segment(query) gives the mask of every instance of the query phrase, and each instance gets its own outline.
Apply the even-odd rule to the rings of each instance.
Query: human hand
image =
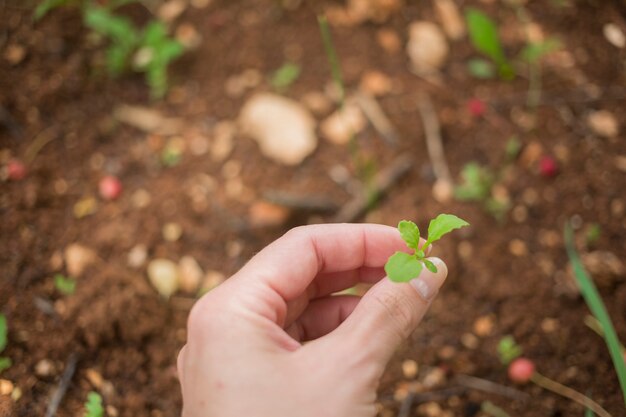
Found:
[[[403,284],[393,283],[384,277],[383,265],[394,251],[408,251],[396,228],[379,225],[341,224],[306,226],[293,229],[258,253],[238,272],[223,284],[200,299],[192,309],[188,322],[188,341],[178,356],[178,370],[182,388],[184,417],[241,416],[269,417],[320,416],[358,417],[375,415],[376,392],[380,377],[398,345],[416,328],[447,275],[447,266],[439,258],[430,258],[438,268],[436,275],[424,268],[419,278]],[[376,283],[363,297],[331,295],[359,283]]]

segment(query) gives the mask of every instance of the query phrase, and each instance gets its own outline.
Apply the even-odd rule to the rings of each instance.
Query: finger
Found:
[[[181,349],[178,355],[177,360],[177,373],[179,381],[182,383],[183,379],[183,371],[186,352],[186,345],[184,345]]]
[[[329,333],[338,327],[352,312],[358,304],[360,297],[347,295],[342,296],[331,296],[311,301],[307,308],[299,318],[286,328],[286,332],[297,341],[309,341],[323,336]]]
[[[354,311],[337,330],[333,335],[341,339],[340,344],[350,349],[356,348],[369,350],[369,354],[383,367],[387,364],[397,347],[415,330],[447,276],[447,268],[444,262],[438,258],[429,258],[437,266],[438,272],[434,273],[424,268],[418,278],[412,280],[408,283],[394,283],[387,279],[381,281],[372,287],[364,296]]]

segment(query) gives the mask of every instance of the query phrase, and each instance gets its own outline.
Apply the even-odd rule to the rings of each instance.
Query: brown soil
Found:
[[[179,165],[165,169],[158,163],[158,151],[166,139],[114,123],[111,110],[120,103],[147,104],[170,116],[182,118],[190,132],[208,133],[217,120],[234,119],[251,91],[235,99],[224,93],[227,78],[253,67],[268,76],[290,58],[302,67],[302,75],[284,94],[297,100],[310,90],[321,90],[331,80],[315,17],[322,5],[305,3],[295,10],[282,9],[277,1],[257,0],[245,2],[216,1],[206,9],[187,10],[179,20],[194,24],[204,39],[199,48],[179,60],[171,70],[173,88],[165,101],[151,104],[140,76],[109,80],[92,70],[97,51],[89,43],[76,10],[59,10],[33,25],[30,10],[2,1],[0,19],[0,51],[18,44],[27,52],[19,64],[0,66],[0,110],[11,116],[1,118],[0,151],[3,165],[10,156],[24,158],[32,143],[46,134],[52,138],[31,162],[26,180],[0,182],[0,310],[10,322],[9,345],[4,353],[15,364],[1,375],[23,391],[16,403],[0,395],[0,415],[30,416],[43,415],[70,355],[78,355],[77,369],[57,416],[80,415],[87,392],[96,388],[121,416],[176,416],[182,403],[175,371],[176,354],[186,339],[185,319],[195,298],[179,294],[164,302],[145,279],[145,270],[127,267],[127,252],[138,243],[147,246],[149,258],[191,255],[205,268],[231,274],[259,249],[297,223],[330,221],[332,215],[293,215],[288,223],[276,228],[247,228],[244,223],[250,203],[270,190],[323,195],[341,205],[351,196],[327,174],[336,165],[349,165],[349,149],[321,141],[314,155],[296,168],[280,166],[264,158],[252,140],[238,136],[230,159],[242,163],[241,180],[252,196],[228,194],[220,163],[185,152]],[[615,372],[603,341],[582,323],[589,311],[580,296],[567,289],[569,276],[561,229],[568,218],[579,224],[582,245],[585,227],[595,222],[602,227],[600,239],[589,249],[623,253],[626,249],[625,178],[614,162],[617,155],[624,155],[624,135],[611,139],[597,138],[584,121],[591,110],[607,109],[620,121],[626,120],[623,92],[625,52],[606,43],[601,25],[611,21],[625,28],[626,12],[620,2],[577,1],[563,8],[536,1],[527,8],[546,33],[559,37],[573,60],[571,69],[549,60],[543,71],[544,105],[538,108],[536,129],[525,129],[518,116],[523,111],[527,82],[523,76],[513,82],[472,80],[464,70],[467,59],[475,55],[467,39],[453,44],[440,87],[410,74],[405,52],[385,53],[375,40],[379,28],[394,29],[405,44],[407,24],[416,19],[435,20],[430,2],[411,2],[384,24],[365,23],[333,30],[348,89],[356,88],[363,73],[374,68],[390,76],[395,89],[379,101],[403,139],[397,149],[384,144],[371,127],[359,138],[363,151],[376,156],[378,167],[387,166],[398,154],[414,155],[414,167],[361,221],[395,224],[401,219],[417,219],[421,226],[438,212],[458,213],[473,225],[470,231],[444,241],[436,250],[449,263],[450,279],[422,325],[390,365],[381,387],[381,416],[397,412],[401,404],[393,395],[406,384],[400,367],[404,359],[415,359],[420,365],[419,381],[434,366],[447,370],[450,377],[432,389],[454,387],[453,375],[461,372],[508,385],[505,371],[494,350],[502,335],[512,334],[545,375],[589,395],[615,416],[626,416]],[[455,201],[442,205],[432,198],[433,175],[415,102],[418,91],[430,92],[442,124],[446,156],[455,176],[472,159],[496,169],[503,165],[505,140],[516,134],[528,150],[540,144],[543,153],[557,157],[560,173],[552,179],[538,176],[537,160],[526,152],[511,165],[504,181],[514,209],[499,223],[476,204]],[[463,416],[475,416],[482,401],[489,400],[517,416],[582,416],[583,408],[534,386],[524,386],[531,399],[524,402],[471,390],[437,401],[442,408]],[[54,273],[67,273],[59,260],[65,247],[76,241],[96,251],[99,259],[80,276],[75,294],[62,297],[53,286]],[[97,194],[97,183],[106,172],[121,177],[125,190],[117,202],[98,201],[96,214],[76,220],[72,206],[83,197]],[[623,274],[599,288],[619,334],[626,341],[626,287]],[[511,54],[522,47],[515,15],[509,8],[475,2],[502,23],[506,48]],[[193,205],[188,188],[201,174],[215,178],[217,186],[206,205]],[[490,105],[485,118],[472,118],[466,110],[466,100],[477,95]],[[182,225],[183,237],[175,242],[163,241],[160,228],[169,221]],[[140,188],[152,196],[149,205],[138,209],[131,197]],[[45,358],[54,365],[47,376],[36,373],[35,366]],[[144,19],[143,10],[131,8],[128,12]],[[272,89],[265,79],[255,90]],[[94,382],[94,371],[105,380]],[[426,412],[415,403],[415,413]]]

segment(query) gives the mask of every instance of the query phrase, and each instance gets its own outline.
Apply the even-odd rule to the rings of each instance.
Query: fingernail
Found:
[[[437,272],[434,273],[424,267],[418,278],[413,279],[409,282],[425,300],[429,300],[434,297],[445,280],[447,275],[447,267],[441,259],[433,257],[434,258],[428,258],[437,268]]]

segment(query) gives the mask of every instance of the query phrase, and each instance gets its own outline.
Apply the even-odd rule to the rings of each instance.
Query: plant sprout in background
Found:
[[[293,84],[299,77],[301,72],[301,69],[299,65],[289,62],[287,62],[274,72],[272,76],[270,81],[273,88],[279,91],[283,91]]]
[[[84,417],[104,417],[104,409],[102,403],[102,397],[96,392],[92,391],[88,393],[86,403],[85,401],[84,408],[85,410]]]
[[[74,293],[76,288],[76,280],[70,277],[66,277],[61,274],[56,274],[54,277],[54,285],[57,290],[61,293],[65,295],[70,295]]]
[[[6,318],[4,314],[0,314],[0,354],[5,349],[8,343],[8,327]],[[0,356],[0,373],[5,370],[9,368],[12,364],[11,358]]]
[[[481,59],[475,59],[470,61],[469,68],[470,72],[480,78],[489,78],[494,73],[492,64],[495,64],[497,71],[501,78],[509,80],[515,76],[515,71],[505,55],[498,33],[498,29],[495,23],[485,14],[474,8],[469,8],[466,12],[466,19],[470,40],[474,48],[489,58],[491,62]]]

